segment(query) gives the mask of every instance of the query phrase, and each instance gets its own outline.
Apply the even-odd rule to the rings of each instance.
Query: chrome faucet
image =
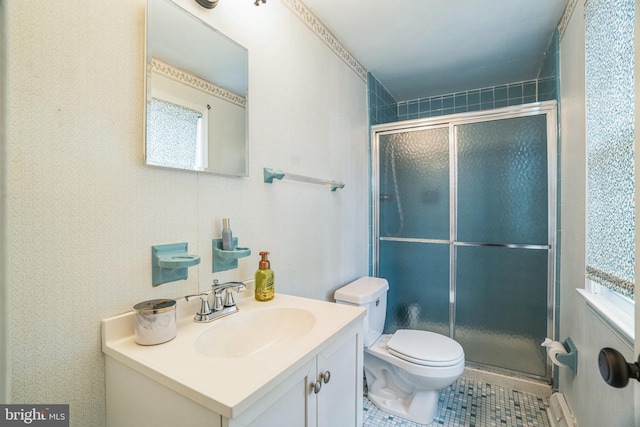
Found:
[[[211,289],[214,296],[214,304],[213,311],[222,310],[226,308],[235,307],[234,311],[238,311],[231,291],[242,292],[246,291],[246,285],[242,282],[233,281],[219,284],[217,279],[215,279]],[[222,292],[225,291],[225,298],[223,303],[222,299]]]
[[[201,305],[199,310],[194,317],[194,321],[199,322],[209,322],[215,320],[211,316],[213,311],[210,307],[208,300],[208,295],[205,293],[199,293],[201,294],[188,295],[184,297],[188,302],[190,298],[197,297],[201,297]]]
[[[189,298],[196,297],[202,298],[201,308],[194,317],[194,322],[206,323],[237,312],[238,308],[235,303],[232,293],[232,291],[243,292],[246,290],[246,285],[241,282],[227,282],[220,285],[216,278],[212,286],[212,293],[214,297],[214,303],[213,308],[210,307],[206,293],[192,295],[188,295],[184,298],[189,302]],[[225,293],[224,303],[222,296],[223,290]]]

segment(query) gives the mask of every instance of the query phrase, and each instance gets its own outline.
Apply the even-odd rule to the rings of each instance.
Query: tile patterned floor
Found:
[[[438,404],[438,415],[429,426],[434,427],[444,426],[450,427],[549,427],[549,422],[545,410],[548,405],[548,398],[514,390],[471,379],[461,378],[455,383],[441,392]],[[413,427],[424,426],[384,413],[377,408],[364,396],[364,405],[363,427]]]

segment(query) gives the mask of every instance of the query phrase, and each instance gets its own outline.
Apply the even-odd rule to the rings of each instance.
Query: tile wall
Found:
[[[406,120],[491,109],[555,99],[556,95],[555,82],[555,77],[547,77],[502,85],[447,94],[407,101],[398,102],[398,120]]]
[[[369,117],[370,125],[373,125],[398,121],[397,108],[397,101],[371,73],[368,73],[367,85],[368,87],[369,113]]]

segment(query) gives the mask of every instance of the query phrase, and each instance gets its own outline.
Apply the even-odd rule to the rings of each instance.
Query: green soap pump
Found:
[[[262,258],[259,263],[259,268],[255,274],[255,299],[258,301],[268,301],[274,298],[274,273],[270,268],[270,263],[267,257],[270,252],[259,252]]]

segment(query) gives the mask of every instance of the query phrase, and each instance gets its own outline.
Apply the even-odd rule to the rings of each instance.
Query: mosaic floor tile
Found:
[[[461,378],[446,389],[441,391],[438,404],[438,415],[428,427],[549,427],[549,422],[545,410],[548,405],[548,398],[514,390],[471,379]],[[364,404],[363,427],[414,427],[425,426],[383,412],[373,405],[365,395]]]

